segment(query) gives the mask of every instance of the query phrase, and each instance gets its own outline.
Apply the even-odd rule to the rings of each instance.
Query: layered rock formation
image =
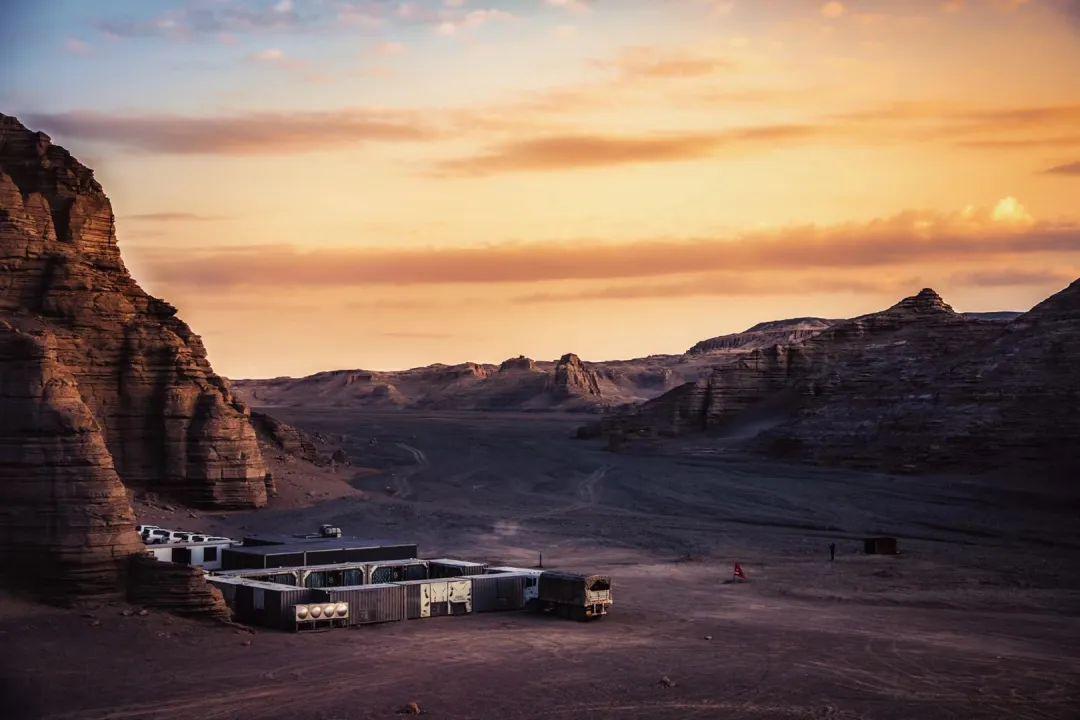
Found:
[[[585,366],[577,355],[571,353],[562,356],[556,365],[549,383],[550,390],[554,396],[563,399],[578,398],[602,400],[602,395],[597,374]]]
[[[144,606],[183,615],[225,620],[231,619],[231,613],[220,591],[206,581],[204,572],[200,568],[179,564],[162,562],[147,556],[132,557],[130,566],[131,586],[128,595],[130,601]]]
[[[234,384],[237,394],[254,406],[317,406],[360,407],[374,409],[408,408],[468,410],[573,410],[596,411],[614,402],[604,393],[595,370],[575,355],[567,354],[557,362],[538,362],[523,356],[508,359],[498,365],[467,363],[452,366],[440,364],[396,372],[379,372],[355,370],[324,372],[304,378],[278,378],[267,380],[237,380]]]
[[[43,593],[63,600],[71,590],[84,595],[115,592],[121,583],[128,556],[144,549],[134,529],[134,517],[97,420],[81,398],[76,381],[57,359],[57,341],[41,324],[24,318],[20,323],[0,319],[0,532],[0,568],[9,584],[33,584]]]
[[[1077,466],[1080,460],[1071,448],[1080,433],[1080,420],[1074,412],[1080,387],[1080,281],[1011,322],[958,314],[929,288],[884,311],[833,324],[803,343],[754,351],[714,370],[699,382],[686,384],[648,403],[611,415],[594,430],[617,438],[654,437],[709,431],[721,437],[749,437],[752,446],[771,453],[829,463],[900,470],[979,469],[1003,462],[1035,462],[1058,473]]]
[[[838,321],[812,317],[764,322],[756,325],[743,332],[721,336],[702,341],[693,346],[687,351],[687,355],[694,355],[755,350],[780,345],[788,345],[800,343],[815,336]]]
[[[348,456],[340,446],[331,444],[325,436],[320,433],[311,434],[285,423],[270,415],[253,410],[251,417],[259,438],[273,450],[278,450],[287,455],[318,466],[349,464]],[[267,490],[273,495],[275,491],[273,480],[268,473]]]
[[[224,508],[258,507],[266,503],[265,471],[246,409],[233,397],[226,383],[212,372],[200,339],[177,317],[174,307],[145,293],[129,275],[119,255],[110,203],[91,172],[42,134],[29,131],[13,118],[0,115],[0,321],[4,321],[2,366],[4,455],[0,457],[0,505],[4,510],[0,552],[12,555],[12,545],[37,543],[35,567],[56,567],[55,579],[72,581],[72,587],[87,589],[115,583],[119,575],[106,568],[118,557],[129,555],[136,548],[123,486],[151,489],[193,505]]]

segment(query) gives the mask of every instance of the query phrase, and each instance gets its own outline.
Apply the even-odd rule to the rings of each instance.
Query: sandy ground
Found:
[[[532,565],[541,551],[546,566],[612,573],[617,601],[610,617],[588,625],[516,613],[435,619],[305,636],[208,625],[156,613],[123,615],[124,604],[57,610],[10,599],[0,604],[0,717],[103,718],[307,718],[334,720],[387,717],[413,699],[435,718],[1076,718],[1080,712],[1080,533],[1077,490],[1041,486],[1038,477],[898,477],[769,463],[728,454],[706,443],[686,443],[664,456],[616,455],[570,437],[580,417],[531,415],[318,412],[274,410],[285,422],[343,436],[352,456],[381,472],[351,468],[308,474],[307,467],[276,459],[283,494],[270,509],[255,513],[169,514],[193,529],[240,534],[245,530],[301,531],[329,521],[356,535],[417,540],[424,556],[456,556]],[[862,556],[860,537],[871,534],[898,535],[903,553],[900,557]],[[732,561],[741,561],[751,581],[730,583]],[[828,542],[838,544],[837,561],[828,562]]]

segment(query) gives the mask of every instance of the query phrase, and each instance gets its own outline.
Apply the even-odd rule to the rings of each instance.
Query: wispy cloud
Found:
[[[736,149],[756,145],[803,141],[820,132],[821,128],[799,125],[770,125],[707,133],[660,134],[651,136],[563,135],[508,142],[494,147],[473,156],[444,161],[437,166],[437,171],[443,175],[477,176],[524,171],[553,171],[575,168],[611,166],[644,163],[679,162],[711,157],[723,149]]]
[[[122,216],[122,219],[136,221],[159,222],[201,222],[218,221],[228,219],[228,216],[218,215],[204,215],[196,213],[186,212],[173,212],[166,211],[162,212],[157,212],[133,214]]]
[[[711,75],[734,67],[732,62],[724,58],[678,50],[665,49],[652,46],[625,47],[615,58],[593,61],[595,66],[603,69],[616,71],[620,76],[627,79],[650,78],[693,78]]]
[[[140,249],[139,261],[154,282],[205,287],[258,286],[314,286],[405,285],[459,283],[523,283],[568,280],[655,278],[721,272],[785,272],[833,269],[843,270],[898,267],[918,263],[983,262],[1047,254],[1058,256],[1063,268],[1080,264],[1080,225],[1035,223],[1020,204],[1008,198],[991,210],[973,210],[947,215],[911,211],[868,223],[823,227],[796,227],[724,238],[650,239],[618,243],[583,241],[571,243],[510,243],[481,247],[441,247],[422,249],[388,247],[303,251],[287,246],[265,246],[224,250],[188,248],[183,255]]]
[[[1080,161],[1079,161],[1051,167],[1043,172],[1050,174],[1071,175],[1076,175],[1080,176]]]
[[[66,138],[104,142],[118,147],[143,151],[174,154],[211,154],[236,155],[307,152],[345,144],[368,142],[424,141],[433,139],[436,133],[413,113],[352,109],[330,112],[259,112],[224,116],[136,115],[115,115],[85,111],[48,114],[29,114],[26,119],[33,125]]]

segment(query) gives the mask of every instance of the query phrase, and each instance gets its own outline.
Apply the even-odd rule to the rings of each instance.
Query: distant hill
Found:
[[[235,380],[232,387],[239,397],[254,406],[322,406],[385,409],[401,408],[457,410],[548,410],[598,412],[611,407],[649,400],[753,349],[802,342],[836,322],[813,317],[762,323],[745,331],[701,341],[683,355],[660,355],[621,361],[585,362],[571,352],[556,361],[535,361],[526,357],[510,358],[499,365],[471,363],[432,366],[399,371],[336,370],[295,379],[286,377],[263,380]]]
[[[581,436],[605,435],[615,447],[642,441],[663,443],[677,436],[703,435],[780,456],[830,463],[909,471],[990,468],[1002,463],[1036,463],[1056,475],[1079,472],[1080,415],[1074,412],[1080,402],[1080,279],[1026,313],[956,313],[934,290],[926,289],[884,311],[837,322],[803,342],[754,350],[650,401],[609,414],[598,424],[581,429]]]

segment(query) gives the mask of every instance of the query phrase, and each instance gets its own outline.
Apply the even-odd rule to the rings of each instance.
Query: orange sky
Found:
[[[546,360],[570,351],[595,360],[683,351],[697,340],[771,319],[808,315],[841,317],[879,309],[929,284],[960,310],[1026,309],[1080,274],[1080,7],[1070,0],[971,0],[891,2],[553,0],[416,2],[208,0],[106,10],[22,11],[26,38],[51,37],[17,46],[0,94],[5,110],[48,132],[96,170],[114,204],[121,247],[133,273],[150,292],[166,297],[205,340],[216,369],[235,378],[298,374],[340,368],[393,369],[436,362],[495,361],[521,353]]]

